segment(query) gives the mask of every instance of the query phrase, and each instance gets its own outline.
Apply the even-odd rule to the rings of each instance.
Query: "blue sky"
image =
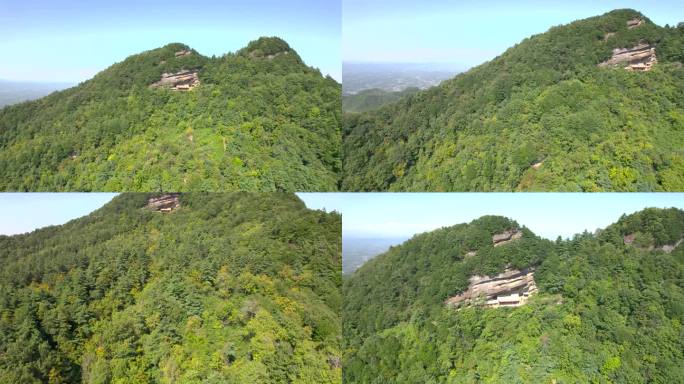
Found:
[[[515,1],[497,0],[493,1],[405,0],[343,0],[343,38],[342,53],[344,61],[383,62],[450,62],[468,68],[493,58],[523,39],[532,35],[544,32],[552,26],[569,23],[575,20],[599,15],[614,9],[629,8],[638,10],[659,25],[675,25],[684,19],[684,1],[679,0],[661,1],[656,0],[642,1],[586,0],[560,1]]]
[[[172,42],[185,43],[207,56],[234,52],[260,36],[278,36],[286,40],[300,55],[308,65],[319,68],[325,74],[341,79],[341,3],[336,0],[201,0],[197,1],[159,0],[127,0],[105,1],[70,0],[0,0],[0,53],[0,79],[75,82],[85,80],[112,64],[142,51],[157,48]]]
[[[515,219],[520,225],[525,225],[538,235],[551,239],[561,236],[565,238],[586,230],[593,231],[613,223],[623,214],[628,214],[649,207],[676,207],[684,209],[684,193],[579,193],[575,194],[555,193],[325,193],[298,194],[310,208],[333,210],[343,213],[343,237],[385,237],[392,238],[409,237],[414,234],[461,223],[469,222],[484,215],[500,215]]]
[[[116,194],[112,193],[0,193],[0,235],[10,235],[24,233],[50,225],[56,225],[63,224],[73,219],[84,216],[109,202]]]

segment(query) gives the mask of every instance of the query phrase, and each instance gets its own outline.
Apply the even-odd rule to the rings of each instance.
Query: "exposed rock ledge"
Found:
[[[289,54],[289,51],[284,51],[273,53],[274,54],[264,55],[260,50],[256,50],[249,53],[249,57],[254,58],[264,58],[268,60],[272,60],[276,57]]]
[[[163,73],[160,80],[150,85],[151,88],[166,87],[178,91],[186,91],[191,89],[200,84],[197,70],[182,70],[175,73]]]
[[[644,20],[639,18],[635,18],[627,21],[627,25],[628,29],[632,29],[637,27],[643,24]]]
[[[193,52],[190,50],[185,49],[177,52],[175,52],[175,56],[176,58],[189,55]]]
[[[611,66],[624,66],[624,69],[638,71],[648,71],[657,61],[655,47],[648,44],[640,44],[631,48],[617,48],[613,50],[612,58],[599,64],[600,67]]]
[[[672,251],[683,243],[684,243],[684,238],[682,238],[673,244],[666,244],[656,248],[652,245],[647,248],[649,250],[661,250],[667,253],[671,253]],[[623,236],[623,241],[625,245],[633,245],[634,240],[636,239],[636,234],[634,233]]]
[[[507,268],[504,272],[493,277],[485,276],[472,276],[469,280],[469,286],[467,290],[461,294],[452,297],[446,300],[446,305],[464,305],[477,304],[492,308],[501,307],[517,307],[525,304],[531,295],[537,292],[537,288],[534,278],[534,268],[528,268],[521,270]]]
[[[180,206],[179,193],[170,193],[149,198],[145,207],[152,210],[164,213],[170,212],[176,209]]]
[[[522,231],[515,229],[509,229],[500,234],[496,234],[492,236],[492,241],[495,247],[520,239],[522,236]]]

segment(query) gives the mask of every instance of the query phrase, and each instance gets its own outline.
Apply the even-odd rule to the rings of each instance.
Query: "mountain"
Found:
[[[53,92],[73,86],[73,84],[67,83],[28,82],[14,81],[0,80],[0,107],[25,101],[37,99]]]
[[[59,226],[46,227],[25,235],[0,236],[0,367],[0,383],[336,383],[340,382],[341,218],[337,213],[309,210],[296,196],[285,193],[123,194],[89,215]]]
[[[433,87],[376,110],[360,114],[345,114],[343,118],[343,171],[342,190],[439,191],[684,191],[684,87],[684,25],[660,27],[638,12],[631,10],[616,10],[603,15],[552,28],[547,32],[527,38],[494,59]]]
[[[305,65],[297,53],[279,38],[260,38],[239,51],[219,57],[205,57],[183,44],[173,44],[132,56],[110,67],[78,86],[35,101],[0,109],[0,190],[37,191],[213,191],[245,190],[328,191],[337,189],[340,169],[340,86],[336,81]]]
[[[418,235],[365,263],[344,282],[343,331],[345,383],[573,383],[577,382],[662,383],[684,382],[684,340],[681,336],[684,316],[684,210],[651,208],[626,216],[597,234],[584,233],[567,240],[544,240],[513,220],[496,216],[486,216],[467,224],[461,224]]]
[[[417,93],[419,89],[415,87],[410,87],[403,90],[394,92],[386,91],[379,89],[370,89],[361,91],[355,94],[347,95],[342,95],[342,108],[344,112],[362,112],[376,109],[386,104],[394,102],[406,96]]]

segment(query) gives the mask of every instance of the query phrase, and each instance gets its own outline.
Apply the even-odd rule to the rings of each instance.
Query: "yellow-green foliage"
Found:
[[[197,53],[175,58],[175,51],[189,48],[181,44],[173,44],[133,56],[111,67],[78,86],[38,100],[4,108],[0,112],[0,190],[61,191],[226,191],[243,190],[328,191],[337,189],[340,167],[340,84],[305,65],[294,50],[278,38],[261,38],[235,54],[206,58]],[[200,85],[190,91],[182,92],[148,87],[165,73],[183,69],[199,69]],[[254,50],[274,50],[285,53],[269,59],[250,55]]]
[[[123,194],[93,214],[58,227],[51,227],[20,236],[0,236],[0,258],[3,264],[0,281],[0,383],[13,383],[340,383],[342,370],[332,362],[340,360],[341,219],[338,214],[308,210],[296,196],[275,193],[182,194],[181,207],[168,215],[143,209],[147,194]],[[250,241],[242,241],[248,228]]]
[[[682,337],[684,318],[684,245],[668,253],[654,247],[674,244],[684,236],[684,211],[674,209],[648,209],[622,218],[596,235],[582,233],[568,240],[544,241],[524,228],[521,240],[499,247],[492,247],[491,234],[517,226],[515,222],[499,217],[484,217],[467,224],[458,225],[419,235],[366,263],[345,281],[343,319],[344,377],[346,383],[551,383],[671,383],[684,381],[684,341]],[[523,306],[514,308],[446,307],[444,300],[465,290],[471,275],[495,275],[509,265],[518,268],[535,266],[534,277],[539,291]],[[651,243],[625,245],[622,236],[639,232]],[[476,256],[464,258],[464,253],[476,249]]]
[[[526,39],[496,58],[433,88],[420,92],[374,111],[359,114],[345,113],[343,125],[343,190],[447,191],[680,191],[684,182],[684,40],[684,26],[663,28],[655,25],[639,13],[631,10],[617,10],[604,15],[575,22]],[[632,72],[619,68],[598,67],[599,63],[609,58],[613,48],[634,46],[640,42],[655,44],[658,63],[649,72]],[[626,21],[635,17],[644,18],[645,24],[628,30]],[[616,32],[609,39],[603,39],[607,32]]]

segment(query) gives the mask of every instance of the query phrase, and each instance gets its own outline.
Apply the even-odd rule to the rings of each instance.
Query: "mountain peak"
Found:
[[[298,58],[297,54],[289,45],[286,41],[278,37],[261,37],[256,40],[251,41],[246,47],[237,52],[238,54],[252,58],[261,58],[272,59],[278,56],[291,54]]]

